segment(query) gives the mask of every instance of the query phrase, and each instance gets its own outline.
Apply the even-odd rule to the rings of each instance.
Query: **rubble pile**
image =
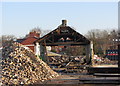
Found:
[[[112,60],[114,61],[107,59],[109,58],[102,58],[102,57],[99,59],[93,59],[93,63],[98,64],[96,65],[101,65],[105,64],[110,65],[117,65],[118,63],[118,61]]]
[[[41,83],[46,80],[51,79],[58,76],[58,74],[52,70],[49,66],[37,57],[35,55],[32,51],[33,50],[31,50],[23,45],[22,45],[18,43],[13,43],[8,45],[4,47],[3,46],[2,53],[3,51],[2,56],[3,57],[1,61],[2,71],[2,82],[3,86],[5,85],[14,84],[18,85],[23,84],[33,84],[37,82],[40,82]]]
[[[60,63],[65,62],[69,62],[70,57],[62,56],[58,56],[60,57],[49,57],[49,61],[52,63],[57,63],[55,62]]]

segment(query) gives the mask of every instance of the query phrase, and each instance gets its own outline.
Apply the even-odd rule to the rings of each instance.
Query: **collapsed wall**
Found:
[[[39,81],[40,82],[42,83],[44,81],[58,76],[58,74],[51,69],[47,64],[37,57],[35,55],[32,51],[33,50],[31,50],[23,45],[22,45],[18,43],[11,43],[13,44],[9,44],[3,47],[2,52],[2,58],[1,62],[2,72],[2,83],[3,85],[12,84],[18,84],[16,85],[25,84],[33,84]]]

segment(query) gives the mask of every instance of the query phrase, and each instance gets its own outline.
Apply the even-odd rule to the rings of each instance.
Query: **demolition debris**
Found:
[[[2,69],[2,84],[3,86],[6,85],[17,84],[15,85],[28,84],[36,84],[34,83],[39,82],[41,83],[46,80],[48,80],[58,76],[58,74],[51,69],[46,63],[39,59],[39,57],[36,57],[34,53],[28,48],[23,45],[20,44],[15,42],[16,43],[12,43],[4,47],[3,46],[2,53],[3,51],[2,56],[3,57],[0,63],[1,63]]]

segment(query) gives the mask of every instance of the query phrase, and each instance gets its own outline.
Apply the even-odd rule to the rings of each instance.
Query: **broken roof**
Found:
[[[85,37],[70,27],[66,25],[66,20],[62,20],[62,24],[59,26],[54,30],[42,37],[35,41],[34,43],[37,42],[41,43],[42,45],[51,46],[67,45],[85,45],[90,44],[90,41]]]

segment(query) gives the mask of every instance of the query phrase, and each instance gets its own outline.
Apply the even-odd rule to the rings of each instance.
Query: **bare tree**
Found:
[[[31,32],[37,31],[35,32],[41,33],[41,28],[40,27],[36,27],[32,29]]]
[[[12,42],[16,41],[17,38],[13,35],[2,35],[0,38],[2,39],[1,42],[2,44],[0,45],[4,46],[8,44],[9,43],[14,43]]]
[[[41,37],[45,35],[51,31],[51,30],[46,29],[46,30],[40,28],[40,27],[36,27],[32,29],[31,32],[35,31],[39,33],[40,33],[40,35]]]
[[[86,35],[86,36],[89,40],[93,41],[94,46],[94,50],[95,54],[97,54],[101,55],[105,54],[105,52],[108,48],[109,50],[110,45],[114,44],[113,43],[113,39],[117,37],[117,30],[106,30],[95,29],[88,31],[88,33]]]

